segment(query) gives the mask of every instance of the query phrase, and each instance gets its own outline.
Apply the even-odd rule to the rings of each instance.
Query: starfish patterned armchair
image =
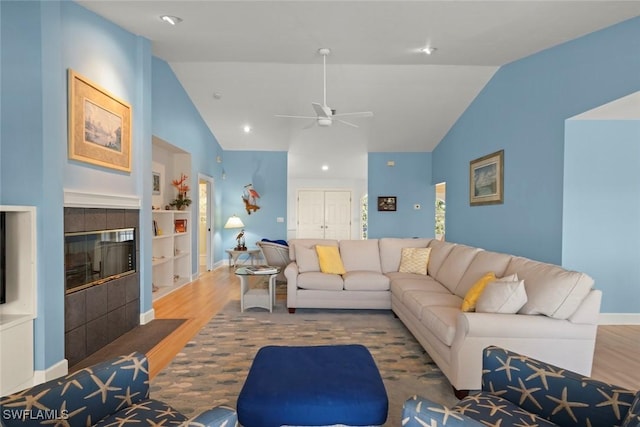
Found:
[[[42,425],[72,427],[101,426],[137,427],[150,426],[169,426],[173,425],[211,427],[233,427],[238,423],[235,410],[224,407],[216,407],[190,419],[166,404],[149,398],[148,362],[146,357],[139,353],[133,353],[127,356],[121,356],[92,366],[5,397],[0,398],[0,425],[8,427],[38,426]]]
[[[545,427],[550,426],[573,427],[640,427],[640,394],[617,386],[594,380],[540,361],[497,347],[492,346],[485,349],[483,355],[482,391],[466,396],[451,409],[422,397],[414,396],[406,401],[403,408],[402,427],[455,427],[459,426],[526,427]]]

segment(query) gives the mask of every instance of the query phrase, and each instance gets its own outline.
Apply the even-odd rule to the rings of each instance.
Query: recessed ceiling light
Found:
[[[159,18],[163,21],[169,24],[174,26],[183,21],[182,18],[180,18],[176,16],[167,15],[163,15]]]
[[[434,53],[437,49],[438,48],[428,46],[421,49],[420,50],[427,55],[430,55]]]
[[[328,171],[329,167],[328,165],[322,165],[321,169],[324,171]]]
[[[245,133],[250,133],[251,131],[251,127],[248,125],[244,125],[243,129]]]

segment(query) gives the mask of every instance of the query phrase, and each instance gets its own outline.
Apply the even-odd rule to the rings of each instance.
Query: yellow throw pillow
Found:
[[[316,250],[318,257],[321,272],[325,273],[334,274],[345,274],[346,272],[340,256],[339,248],[335,246],[324,246],[316,245]]]
[[[487,273],[474,284],[465,295],[461,308],[462,311],[465,312],[475,311],[475,307],[478,299],[482,293],[486,285],[491,282],[497,280],[494,272]]]
[[[427,269],[431,248],[402,248],[402,255],[400,265],[398,271],[402,273],[409,273],[425,275],[427,274]]]

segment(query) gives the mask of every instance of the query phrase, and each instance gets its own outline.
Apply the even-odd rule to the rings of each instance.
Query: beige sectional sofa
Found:
[[[495,345],[586,375],[590,375],[602,292],[593,289],[593,280],[585,274],[525,258],[432,239],[383,238],[366,240],[293,239],[289,241],[291,263],[284,269],[287,280],[287,305],[291,313],[297,308],[392,309],[425,349],[457,390],[476,390],[481,388],[482,352],[486,346]],[[487,312],[463,312],[461,308],[464,297],[477,281],[490,271],[499,278],[516,274],[518,280],[523,280],[527,303],[514,314]],[[399,272],[403,247],[431,247],[426,275]],[[314,245],[338,246],[346,273],[342,275],[322,273],[313,254]]]

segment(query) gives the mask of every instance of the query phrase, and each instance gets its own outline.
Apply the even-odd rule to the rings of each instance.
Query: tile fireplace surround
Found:
[[[91,354],[100,349],[139,324],[139,291],[140,287],[139,272],[139,209],[85,208],[64,207],[64,229],[66,233],[128,228],[136,228],[136,273],[132,274],[65,295],[65,356],[70,367]]]

